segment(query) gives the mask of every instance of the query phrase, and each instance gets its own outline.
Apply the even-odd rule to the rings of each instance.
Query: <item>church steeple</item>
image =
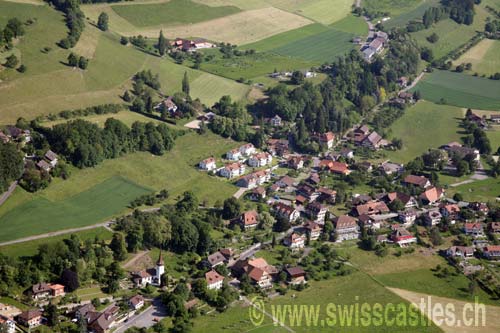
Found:
[[[160,250],[160,252],[158,260],[156,264],[158,265],[156,266],[164,266],[164,262],[162,254],[162,250]]]

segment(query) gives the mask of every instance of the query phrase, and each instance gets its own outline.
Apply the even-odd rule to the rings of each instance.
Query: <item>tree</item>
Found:
[[[80,286],[79,278],[77,273],[69,269],[65,269],[67,270],[64,270],[61,276],[61,281],[64,286],[71,292],[79,288]]]
[[[121,44],[126,46],[127,44],[128,46],[129,41],[128,37],[124,36],[121,36],[120,41]]]
[[[57,306],[51,302],[49,302],[49,303],[46,307],[44,313],[47,320],[48,325],[53,327],[57,325],[59,321],[59,315]]]
[[[430,239],[433,245],[436,246],[440,245],[444,242],[443,241],[438,229],[436,228],[432,228],[430,232]]]
[[[88,59],[82,56],[80,56],[78,63],[78,67],[83,70],[85,70],[88,66]]]
[[[126,245],[123,235],[120,233],[114,233],[110,244],[110,248],[113,252],[113,256],[115,260],[120,261],[121,261],[125,260],[127,256],[127,252]]]
[[[280,218],[277,218],[276,222],[274,225],[274,231],[277,232],[284,232],[290,229],[291,225],[288,219],[283,217],[278,217]]]
[[[292,74],[291,79],[291,83],[295,85],[299,85],[303,83],[305,79],[305,77],[304,73],[301,72],[303,71],[294,71]]]
[[[127,102],[131,102],[132,98],[130,95],[128,90],[126,91],[125,92],[123,96],[123,100]]]
[[[470,173],[470,171],[469,164],[464,160],[460,160],[462,161],[459,161],[456,167],[457,173],[458,176],[462,176]]]
[[[162,30],[161,30],[159,35],[158,44],[158,49],[159,53],[161,56],[165,55],[167,48],[167,41],[163,34]]]
[[[97,25],[99,29],[103,31],[107,31],[108,29],[109,17],[107,13],[103,12],[102,11],[98,18],[98,22]]]
[[[403,210],[405,206],[401,200],[397,199],[394,199],[389,205],[389,207],[392,211],[397,212]]]
[[[14,68],[18,65],[19,61],[17,57],[13,54],[6,58],[6,61],[4,65],[5,66],[9,68]]]
[[[79,60],[76,54],[72,53],[70,53],[67,59],[68,61],[68,65],[74,67],[76,67],[78,64],[78,60]]]
[[[231,197],[224,201],[223,206],[222,215],[224,219],[231,219],[236,217],[240,215],[241,213],[241,205],[237,198]]]
[[[4,144],[0,141],[0,192],[2,193],[7,190],[7,189],[13,181],[18,179],[23,175],[24,167],[23,156],[17,148],[15,144],[10,143]]]
[[[187,72],[185,72],[184,75],[182,82],[182,92],[189,96],[190,94],[190,86]]]

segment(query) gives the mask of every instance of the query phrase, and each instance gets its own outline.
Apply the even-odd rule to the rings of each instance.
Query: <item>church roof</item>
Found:
[[[164,266],[164,262],[162,254],[162,250],[160,250],[160,252],[159,257],[157,262],[157,266]]]

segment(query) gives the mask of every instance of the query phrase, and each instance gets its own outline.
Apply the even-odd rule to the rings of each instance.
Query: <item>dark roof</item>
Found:
[[[299,267],[289,267],[291,268],[286,268],[285,270],[288,275],[292,277],[303,276],[307,273],[301,268]]]

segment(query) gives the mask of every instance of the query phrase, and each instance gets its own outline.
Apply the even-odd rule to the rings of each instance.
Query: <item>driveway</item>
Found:
[[[153,326],[157,322],[153,319],[157,318],[160,320],[167,317],[165,309],[159,298],[155,298],[151,306],[139,314],[131,317],[128,321],[118,325],[114,333],[121,333],[125,332],[128,328],[135,327],[143,328],[142,327],[148,328]]]

